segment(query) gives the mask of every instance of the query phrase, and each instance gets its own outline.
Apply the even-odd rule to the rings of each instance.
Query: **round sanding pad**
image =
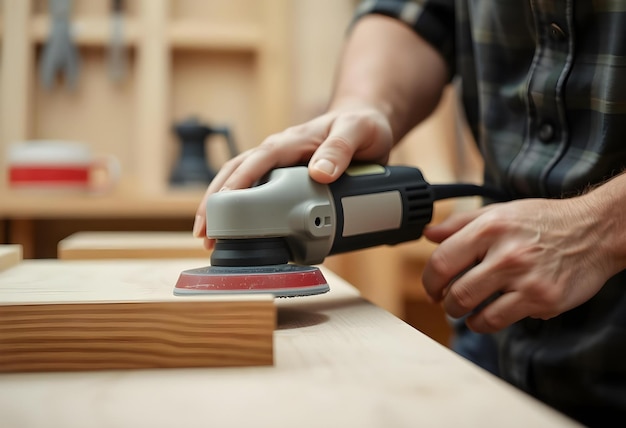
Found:
[[[201,294],[231,294],[260,293],[271,294],[277,297],[290,297],[320,294],[329,291],[329,287],[320,269],[316,267],[287,264],[280,265],[245,267],[233,267],[211,266],[183,271],[180,275],[174,289],[174,295]]]

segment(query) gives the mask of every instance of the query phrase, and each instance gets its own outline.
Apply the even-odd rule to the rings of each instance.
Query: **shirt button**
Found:
[[[554,126],[551,124],[546,122],[541,125],[539,129],[538,135],[539,139],[543,142],[547,142],[551,141],[554,136],[555,132]]]
[[[551,23],[550,26],[549,32],[550,36],[553,40],[558,42],[562,41],[566,39],[566,34],[563,30],[559,25],[555,23]]]

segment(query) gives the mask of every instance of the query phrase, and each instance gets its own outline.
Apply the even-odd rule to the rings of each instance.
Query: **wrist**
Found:
[[[611,275],[626,269],[626,236],[623,232],[626,228],[626,212],[624,208],[626,204],[626,174],[622,174],[597,187],[580,197],[585,206],[585,211],[593,221],[593,228],[598,247],[611,267]]]

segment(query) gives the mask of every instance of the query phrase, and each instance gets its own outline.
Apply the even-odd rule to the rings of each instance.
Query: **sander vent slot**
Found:
[[[424,185],[419,185],[408,187],[405,190],[407,205],[407,222],[410,224],[423,224],[431,220],[432,214],[433,202],[431,193],[427,185],[423,184]]]

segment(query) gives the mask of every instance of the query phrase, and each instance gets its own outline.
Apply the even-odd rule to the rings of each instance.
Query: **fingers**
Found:
[[[528,316],[533,313],[537,312],[531,300],[525,297],[524,291],[508,284],[513,279],[508,275],[494,275],[493,267],[487,261],[478,264],[465,272],[461,275],[444,290],[443,307],[446,313],[454,318],[461,318],[467,316],[466,323],[471,330],[480,333],[492,333],[500,330]]]
[[[271,170],[275,168],[300,164],[304,159],[308,159],[317,147],[316,142],[300,138],[293,139],[288,135],[278,134],[269,137],[260,145],[254,149],[248,151],[233,162],[229,162],[227,168],[222,168],[210,186],[210,191],[214,192],[223,189],[231,190],[248,188]]]
[[[459,275],[444,291],[443,300],[443,306],[446,313],[455,318],[459,318],[464,316],[473,311],[489,299],[500,290],[503,284],[503,279],[496,274],[494,275],[488,261],[478,264]]]
[[[450,236],[435,249],[425,267],[422,276],[423,285],[427,293],[433,301],[437,302],[442,300],[446,292],[448,287],[455,279],[460,278],[463,273],[478,263],[483,259],[489,244],[486,240],[472,240],[471,235],[466,229],[462,230]],[[475,245],[467,246],[466,242],[476,242]],[[462,296],[468,300],[469,297]]]
[[[386,162],[386,157],[391,149],[392,141],[391,130],[385,124],[373,117],[364,117],[352,114],[346,114],[339,117],[334,121],[327,137],[311,157],[309,164],[309,171],[312,178],[320,183],[328,183],[337,179],[347,168],[353,159],[367,159],[373,161]]]
[[[455,319],[467,316],[466,323],[471,330],[480,333],[492,333],[500,330],[534,313],[536,309],[523,290],[508,284],[513,278],[506,274],[502,275],[494,274],[494,269],[488,261],[478,264],[464,273],[448,287],[443,298],[443,307],[446,313]]]
[[[472,330],[478,333],[494,333],[526,317],[531,310],[526,301],[519,292],[513,291],[502,294],[480,310],[466,318],[466,325]]]
[[[425,237],[433,242],[440,243],[461,229],[484,213],[487,209],[492,209],[493,205],[480,209],[456,213],[448,217],[437,225],[429,225],[424,229],[423,234]]]
[[[209,185],[206,193],[209,194],[215,193],[225,187],[225,183],[227,180],[233,173],[244,161],[252,152],[248,150],[228,161],[221,167]]]
[[[426,291],[434,301],[441,302],[446,312],[456,318],[467,316],[467,326],[478,332],[495,332],[527,317],[549,319],[586,301],[596,293],[606,281],[606,271],[596,259],[590,260],[586,237],[594,234],[579,232],[585,229],[584,222],[577,222],[581,217],[578,212],[557,211],[564,203],[560,201],[527,199],[495,205],[481,210],[480,216],[472,219],[472,215],[455,216],[425,231],[428,238],[441,243],[425,266],[422,280]]]
[[[248,154],[248,152],[245,152],[225,163],[223,167],[218,172],[207,188],[199,205],[196,211],[192,232],[192,235],[197,238],[203,237],[206,232],[206,204],[209,196],[222,188],[227,177],[238,167]],[[213,240],[207,240],[204,245],[207,249],[211,249],[213,246]]]
[[[442,242],[432,255],[424,270],[423,283],[427,294],[435,301],[441,301],[445,312],[455,318],[468,316],[466,322],[469,328],[477,332],[495,332],[527,316],[530,302],[511,282],[514,278],[512,270],[517,265],[504,265],[498,253],[497,236],[486,233],[482,226],[491,223],[483,218],[484,222],[479,221],[473,222],[484,210],[478,210],[453,216],[429,230],[429,239],[441,239]]]
[[[203,244],[205,249],[206,248],[208,250],[212,250],[215,246],[215,239],[211,239],[205,236],[203,239]]]
[[[212,181],[205,192],[201,201],[196,211],[192,232],[192,235],[197,238],[205,237],[206,229],[206,204],[210,195],[220,190],[221,182],[222,184],[230,171],[231,173],[241,161],[237,158],[232,160],[232,162],[227,162]],[[205,247],[210,250],[213,246],[213,242],[205,242]]]

